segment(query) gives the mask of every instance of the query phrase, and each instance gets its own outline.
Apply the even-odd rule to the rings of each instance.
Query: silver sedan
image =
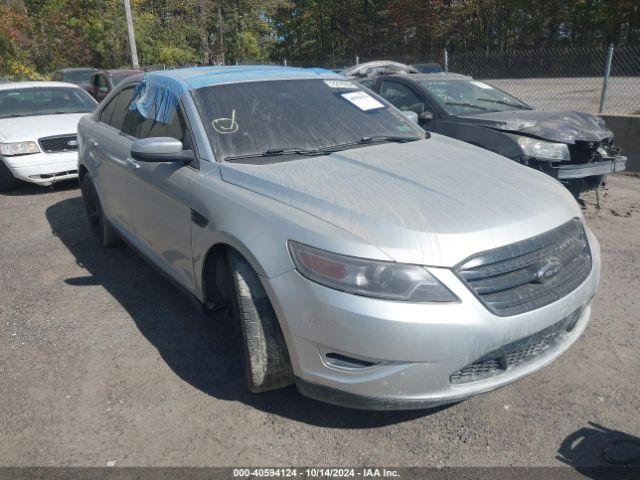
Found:
[[[255,393],[295,384],[302,394],[336,404],[368,409],[422,408],[455,401],[506,385],[548,365],[577,340],[586,327],[599,280],[600,262],[598,242],[585,224],[576,201],[556,180],[491,152],[436,134],[429,135],[382,98],[330,71],[272,67],[215,67],[156,72],[130,78],[115,89],[93,114],[80,120],[80,183],[91,223],[103,247],[125,240],[201,305],[208,317],[231,312],[241,337],[248,388]]]

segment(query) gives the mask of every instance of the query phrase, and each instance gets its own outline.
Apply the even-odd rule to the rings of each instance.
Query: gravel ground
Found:
[[[402,466],[593,465],[601,463],[600,451],[611,440],[626,435],[640,437],[639,381],[640,353],[640,177],[620,176],[613,178],[597,212],[594,194],[586,197],[588,221],[601,242],[603,257],[603,283],[594,305],[592,321],[582,339],[550,367],[504,389],[435,411],[393,412],[363,412],[329,406],[300,396],[294,388],[255,396],[245,392],[231,327],[203,320],[189,300],[126,247],[101,250],[90,235],[78,190],[73,184],[58,186],[52,191],[29,186],[0,198],[0,465],[173,466],[307,465],[312,466]]]

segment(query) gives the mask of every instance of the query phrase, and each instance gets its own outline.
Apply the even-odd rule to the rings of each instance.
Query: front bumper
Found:
[[[74,178],[77,178],[78,158],[78,152],[60,152],[58,153],[40,153],[28,155],[1,157],[0,159],[8,168],[14,177],[20,180],[45,186],[50,185],[56,182]]]
[[[599,248],[594,236],[589,232],[593,264],[591,273],[579,287],[560,300],[538,309],[509,317],[497,317],[484,307],[450,269],[430,268],[431,273],[457,295],[461,302],[444,304],[414,304],[361,297],[326,288],[302,278],[297,272],[291,271],[264,281],[276,310],[287,342],[298,389],[305,395],[339,405],[369,409],[406,409],[431,407],[454,402],[507,385],[548,365],[570,347],[581,335],[589,321],[591,300],[597,290],[600,268]],[[460,384],[451,381],[451,375],[496,349],[544,330],[576,311],[581,312],[573,328],[556,347],[528,362],[493,377]],[[328,354],[362,361],[361,366],[333,361]]]
[[[552,175],[559,180],[564,180],[579,179],[596,176],[602,176],[625,170],[626,166],[627,157],[623,156],[617,156],[600,161],[586,164],[572,164],[562,165],[555,167],[551,167]]]

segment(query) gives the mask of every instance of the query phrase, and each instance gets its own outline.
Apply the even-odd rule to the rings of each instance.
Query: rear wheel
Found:
[[[120,244],[121,240],[105,216],[95,187],[89,175],[85,174],[81,181],[81,191],[84,201],[89,222],[93,232],[102,246],[108,248]]]
[[[0,162],[0,192],[8,191],[17,188],[19,183],[17,179],[13,175],[9,169],[1,159]]]
[[[274,310],[256,272],[241,255],[234,251],[228,251],[227,258],[233,292],[231,303],[234,319],[239,327],[242,343],[246,377],[249,390],[254,393],[268,391],[287,386],[293,384],[293,375],[286,345]]]

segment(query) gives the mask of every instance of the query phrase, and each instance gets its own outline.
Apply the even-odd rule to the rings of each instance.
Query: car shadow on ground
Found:
[[[142,334],[153,344],[169,367],[182,379],[203,392],[219,399],[240,401],[257,409],[317,426],[340,428],[368,428],[403,422],[433,414],[448,407],[426,410],[387,412],[369,412],[337,407],[303,397],[294,387],[256,395],[249,393],[244,383],[244,374],[234,328],[230,319],[212,320],[204,317],[193,303],[167,280],[131,250],[124,246],[105,250],[100,247],[90,231],[81,197],[74,197],[54,204],[45,211],[54,235],[58,237],[75,258],[77,263],[88,271],[88,275],[64,280],[67,284],[79,287],[100,285],[121,304],[131,317]]]
[[[640,479],[640,438],[617,430],[613,430],[590,421],[588,426],[580,429],[565,438],[558,450],[557,460],[571,466],[586,477],[596,480],[601,480],[614,478],[619,479]]]
[[[77,179],[71,179],[58,182],[50,186],[43,186],[25,182],[21,182],[19,186],[15,189],[0,193],[0,195],[7,196],[29,196],[49,194],[53,191],[62,191],[71,190],[79,188],[78,181]]]

